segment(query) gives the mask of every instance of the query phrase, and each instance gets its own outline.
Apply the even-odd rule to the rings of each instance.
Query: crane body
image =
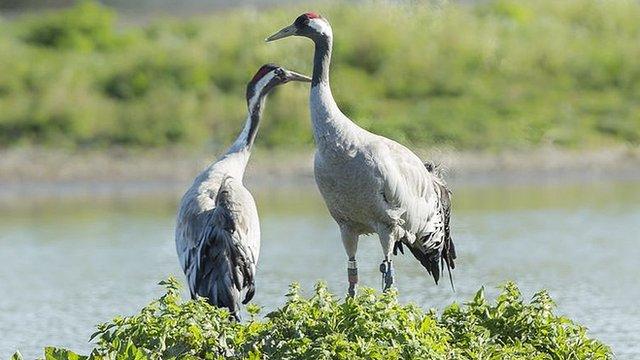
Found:
[[[314,171],[316,182],[331,215],[339,226],[342,241],[348,258],[347,262],[349,285],[348,294],[353,295],[358,281],[356,256],[359,235],[376,233],[380,240],[384,259],[380,266],[385,291],[394,284],[394,272],[391,255],[398,250],[403,251],[404,244],[433,277],[437,284],[440,276],[440,266],[442,262],[450,269],[454,269],[455,249],[450,234],[450,192],[443,181],[430,165],[426,165],[411,151],[397,142],[372,133],[358,126],[340,111],[332,95],[329,80],[329,72],[333,40],[333,33],[328,21],[314,13],[304,13],[296,21],[265,40],[271,41],[291,36],[302,36],[311,39],[315,46],[312,84],[309,101],[316,151],[314,162]]]
[[[243,129],[226,153],[200,173],[182,198],[178,211],[175,234],[176,247],[181,267],[185,273],[192,299],[198,296],[207,298],[208,302],[215,306],[228,308],[232,316],[239,320],[240,303],[248,303],[255,293],[255,276],[260,247],[260,228],[258,214],[254,200],[251,194],[243,185],[244,174],[257,133],[267,95],[276,86],[292,81],[311,81],[308,77],[282,68],[272,64],[268,64],[261,67],[247,86],[246,94],[248,113]],[[244,300],[240,300],[244,292]]]

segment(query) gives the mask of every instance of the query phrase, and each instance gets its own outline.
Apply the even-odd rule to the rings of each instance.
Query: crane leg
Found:
[[[392,260],[386,259],[380,264],[380,271],[382,274],[382,286],[384,292],[391,288],[394,283],[394,277],[395,273]]]
[[[357,251],[358,234],[352,231],[345,226],[341,226],[341,236],[344,247],[348,257],[347,267],[348,279],[349,286],[348,287],[348,296],[351,297],[355,296],[358,279],[358,275],[357,264],[355,256]]]
[[[395,274],[392,260],[390,259],[392,251],[392,245],[396,241],[392,241],[390,231],[385,228],[378,232],[384,256],[384,260],[380,265],[380,271],[382,274],[382,285],[383,291],[387,291],[394,283],[394,276]]]
[[[358,281],[358,274],[357,263],[355,259],[356,258],[350,258],[348,262],[347,270],[348,272],[348,280],[349,284],[348,291],[348,296],[351,297],[355,296],[355,292]]]

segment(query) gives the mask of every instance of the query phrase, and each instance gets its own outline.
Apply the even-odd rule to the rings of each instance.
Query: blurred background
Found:
[[[310,74],[313,46],[305,38],[265,44],[263,39],[311,9],[331,20],[335,37],[331,87],[341,109],[361,126],[409,146],[425,158],[444,164],[454,195],[453,235],[459,252],[455,294],[446,283],[436,286],[411,257],[396,258],[400,299],[439,309],[454,301],[465,302],[482,285],[491,290],[508,280],[515,280],[527,295],[546,287],[558,304],[558,311],[585,325],[592,335],[611,345],[620,360],[640,357],[640,311],[635,303],[640,293],[640,145],[640,2],[633,0],[551,0],[298,2],[277,0],[257,0],[248,2],[189,0],[34,1],[0,0],[0,331],[0,358],[6,358],[18,348],[28,359],[40,355],[45,344],[87,352],[94,325],[120,314],[131,314],[162,292],[156,283],[172,273],[182,280],[173,244],[173,224],[177,202],[198,171],[233,142],[245,119],[245,85],[262,63],[272,62]],[[337,227],[330,218],[315,187],[311,170],[313,147],[305,85],[294,83],[278,89],[269,99],[247,177],[262,217],[262,249],[255,302],[267,312],[282,304],[288,284],[296,280],[309,290],[317,280],[324,278],[338,295],[346,291],[346,265]],[[380,252],[377,238],[361,240],[362,284],[378,288]]]

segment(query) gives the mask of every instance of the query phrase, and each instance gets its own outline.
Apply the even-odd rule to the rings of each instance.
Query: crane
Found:
[[[450,192],[445,183],[431,165],[423,163],[418,156],[404,146],[387,138],[369,132],[357,125],[341,112],[333,98],[329,82],[329,70],[332,52],[333,36],[332,28],[326,19],[310,11],[297,17],[294,22],[267,38],[267,42],[292,36],[301,36],[312,40],[315,46],[309,104],[316,150],[314,162],[314,172],[317,185],[331,215],[339,226],[341,237],[347,256],[348,294],[353,297],[358,280],[356,255],[359,235],[377,233],[384,257],[380,267],[384,291],[394,284],[394,269],[391,257],[392,253],[404,252],[404,244],[438,284],[441,263],[446,264],[452,286],[451,270],[455,267],[456,252],[450,233]]]
[[[244,292],[243,305],[251,300],[255,292],[255,275],[260,246],[260,232],[258,215],[253,197],[243,184],[243,176],[258,129],[267,95],[274,87],[292,81],[310,82],[311,78],[272,64],[266,64],[259,69],[247,86],[246,95],[248,114],[243,128],[235,141],[221,157],[211,164],[195,178],[193,183],[183,196],[178,211],[175,233],[175,242],[180,264],[186,276],[191,297],[204,296],[212,305],[229,309],[231,316],[239,321],[240,295]]]

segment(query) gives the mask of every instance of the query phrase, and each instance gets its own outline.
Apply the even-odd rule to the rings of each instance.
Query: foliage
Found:
[[[514,149],[545,145],[576,147],[608,146],[614,144],[640,144],[640,26],[640,3],[626,0],[578,0],[558,1],[490,0],[466,4],[446,3],[437,7],[430,2],[336,2],[315,8],[331,20],[336,35],[332,79],[333,92],[342,110],[367,129],[416,146],[446,145],[466,149]],[[89,0],[67,9],[0,22],[0,139],[0,147],[28,144],[63,146],[124,146],[155,147],[176,144],[202,146],[207,139],[217,146],[227,145],[239,130],[245,115],[244,86],[255,70],[264,62],[274,62],[310,74],[312,48],[307,40],[289,39],[266,45],[263,39],[309,8],[300,4],[261,10],[235,9],[190,19],[156,20],[149,23],[118,20],[116,12]],[[258,142],[264,146],[303,146],[311,143],[306,84],[291,84],[277,90],[270,100]]]
[[[259,308],[253,304],[247,308],[251,318],[245,323],[232,322],[226,310],[214,308],[201,299],[183,302],[176,279],[170,279],[161,283],[167,290],[166,294],[142,309],[138,315],[117,318],[100,326],[92,338],[98,339],[95,348],[89,356],[81,356],[65,349],[45,348],[45,360],[84,359],[349,359],[357,358],[380,359],[612,359],[611,350],[605,345],[586,336],[586,329],[565,318],[553,314],[554,304],[545,291],[537,292],[530,303],[525,303],[515,283],[507,283],[495,303],[486,302],[482,288],[471,301],[464,305],[452,304],[439,317],[434,310],[425,312],[413,304],[399,305],[396,292],[379,293],[367,288],[361,289],[356,297],[340,300],[328,292],[325,283],[317,284],[312,298],[303,298],[297,285],[291,285],[285,305],[262,319],[258,318]]]
[[[49,14],[27,21],[27,28],[24,40],[35,45],[60,49],[68,49],[89,51],[106,49],[114,45],[118,38],[115,34],[114,27],[115,13],[95,3],[87,1],[81,1],[77,6],[68,10]]]

